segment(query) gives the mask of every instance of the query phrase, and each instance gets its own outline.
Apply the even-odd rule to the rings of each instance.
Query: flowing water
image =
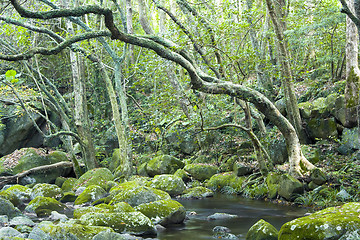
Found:
[[[284,223],[305,215],[304,214],[309,210],[295,207],[281,206],[268,202],[245,199],[237,196],[217,195],[212,198],[197,200],[177,200],[186,208],[187,212],[195,212],[198,214],[189,216],[189,218],[183,225],[169,228],[158,234],[158,239],[163,240],[195,240],[214,239],[212,229],[216,226],[224,226],[230,229],[232,234],[238,235],[239,239],[244,239],[249,228],[260,219],[263,219],[271,224],[279,230]],[[208,216],[215,213],[225,213],[237,215],[238,218],[223,220],[207,220]]]

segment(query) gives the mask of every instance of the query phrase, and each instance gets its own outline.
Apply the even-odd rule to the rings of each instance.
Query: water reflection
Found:
[[[212,198],[200,200],[178,200],[186,208],[188,212],[195,212],[198,214],[189,216],[189,219],[182,225],[166,229],[165,231],[158,234],[158,239],[165,240],[193,240],[214,239],[212,236],[212,229],[216,226],[224,226],[231,229],[231,233],[241,237],[239,239],[244,239],[247,232],[250,227],[259,220],[262,219],[269,222],[279,230],[284,223],[298,217],[304,216],[307,211],[308,210],[294,207],[276,205],[268,202],[258,201],[241,198],[237,196],[216,195]],[[208,216],[217,212],[222,213],[234,214],[238,216],[238,218],[233,219],[212,221],[206,220]]]

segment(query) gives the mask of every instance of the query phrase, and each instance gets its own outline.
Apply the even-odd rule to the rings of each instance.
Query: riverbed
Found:
[[[158,239],[163,240],[195,240],[214,239],[212,229],[216,226],[224,226],[230,229],[232,234],[238,235],[239,239],[244,239],[249,228],[260,219],[263,219],[271,224],[279,230],[283,224],[296,218],[301,217],[311,210],[296,207],[279,205],[269,202],[246,199],[238,196],[231,196],[218,194],[213,197],[199,200],[178,200],[186,209],[188,213],[192,211],[194,215],[190,215],[183,225],[174,226],[163,231],[158,234]],[[225,220],[207,220],[208,216],[215,213],[225,213],[237,215],[237,218]]]

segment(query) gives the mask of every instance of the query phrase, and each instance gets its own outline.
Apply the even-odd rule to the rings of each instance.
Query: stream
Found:
[[[214,239],[212,229],[216,226],[224,226],[230,229],[232,234],[238,235],[239,239],[244,239],[249,228],[260,219],[263,219],[271,224],[279,230],[283,224],[296,218],[304,216],[309,210],[295,207],[277,205],[269,202],[246,199],[236,196],[223,195],[219,194],[213,197],[199,200],[177,200],[186,208],[187,212],[195,212],[198,214],[189,216],[189,218],[183,225],[167,228],[165,231],[159,232],[157,238],[161,240],[193,240]],[[208,216],[215,213],[225,213],[237,215],[239,217],[226,220],[207,220]]]

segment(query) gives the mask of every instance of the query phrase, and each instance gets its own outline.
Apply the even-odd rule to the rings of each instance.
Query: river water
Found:
[[[195,212],[198,214],[189,216],[189,219],[182,225],[174,227],[168,228],[165,231],[158,233],[157,238],[161,240],[195,240],[214,239],[212,229],[216,226],[224,226],[230,229],[232,234],[238,235],[239,239],[244,239],[249,228],[260,219],[263,219],[271,224],[279,230],[283,224],[296,218],[304,216],[309,210],[295,207],[277,205],[269,202],[260,201],[245,199],[238,196],[221,195],[219,194],[211,198],[196,200],[177,200],[186,208],[187,212]],[[208,216],[215,213],[225,213],[237,215],[239,217],[226,220],[207,220]]]

